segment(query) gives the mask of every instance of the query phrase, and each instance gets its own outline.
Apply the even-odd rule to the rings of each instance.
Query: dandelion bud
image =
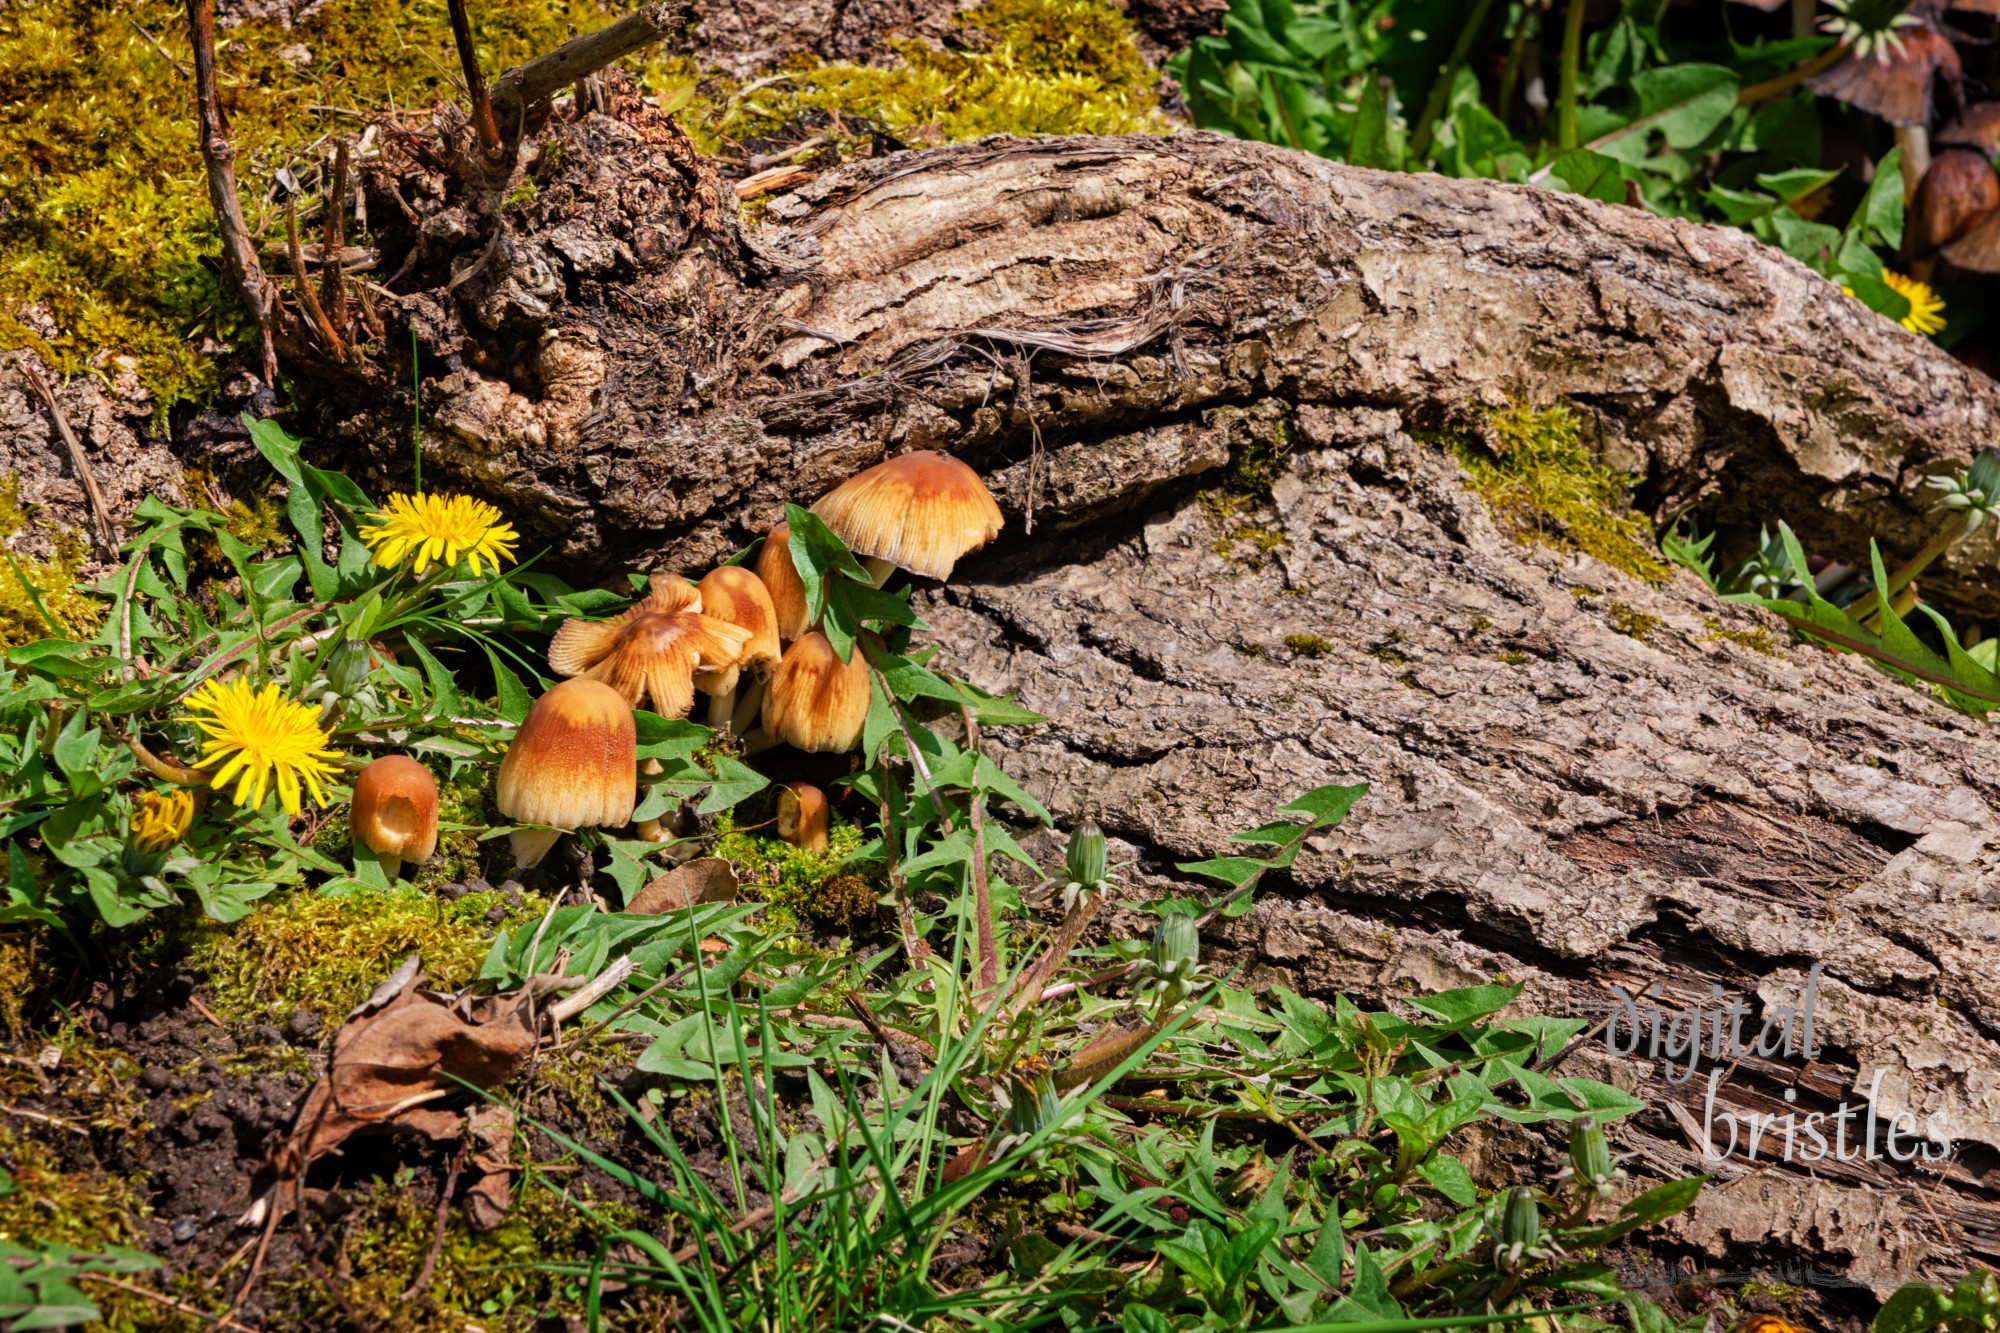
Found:
[[[370,663],[370,649],[368,643],[347,638],[335,646],[329,659],[326,670],[328,684],[339,698],[352,698],[367,679]]]
[[[1094,888],[1105,881],[1108,871],[1107,843],[1103,832],[1094,821],[1087,819],[1071,834],[1065,861],[1068,881],[1086,888]]]
[[[1176,913],[1163,918],[1155,928],[1151,951],[1151,961],[1155,974],[1163,981],[1184,981],[1192,975],[1199,963],[1200,945],[1198,929],[1192,916]]]
[[[1571,1164],[1583,1187],[1601,1198],[1609,1195],[1617,1175],[1604,1130],[1593,1115],[1583,1115],[1573,1122],[1569,1142]]]
[[[1517,1187],[1508,1195],[1503,1211],[1500,1230],[1495,1242],[1495,1263],[1501,1271],[1511,1273],[1521,1269],[1539,1245],[1539,1205],[1532,1190],[1526,1187]]]
[[[1041,1059],[1024,1060],[1008,1075],[1006,1081],[1006,1115],[1009,1134],[1024,1138],[1037,1134],[1055,1123],[1060,1113],[1060,1105],[1049,1066]]]

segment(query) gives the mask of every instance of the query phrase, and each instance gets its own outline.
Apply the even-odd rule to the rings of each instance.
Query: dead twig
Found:
[[[472,120],[482,148],[489,158],[499,158],[504,152],[493,101],[478,61],[464,0],[447,0],[454,42],[458,52],[472,109]]]
[[[86,495],[93,518],[93,530],[105,559],[115,559],[120,545],[118,534],[107,503],[81,446],[71,429],[50,386],[26,359],[17,359],[13,364],[52,418],[57,433],[69,455],[71,464]]]
[[[982,812],[984,793],[976,785],[968,796],[969,821],[973,844],[971,875],[975,901],[979,988],[981,994],[991,993],[998,985],[998,956],[990,890],[989,871],[984,845]],[[961,713],[966,731],[967,747],[976,757],[979,753],[980,734],[977,722],[969,707],[961,705]]]
[[[421,1294],[429,1284],[441,1251],[449,1218],[452,1198],[462,1174],[466,1151],[463,1147],[454,1156],[441,1192],[435,1214],[433,1237],[417,1276],[409,1288],[402,1293],[401,1300],[409,1301]]]
[[[327,315],[308,277],[298,234],[295,205],[287,200],[285,212],[289,255],[293,274],[304,306],[335,360],[343,362],[347,359],[345,343]]]
[[[340,139],[336,144],[332,183],[324,204],[325,212],[321,253],[333,258],[322,266],[322,301],[337,329],[349,328],[347,297],[343,271],[345,203],[349,187],[350,148],[346,139]]]
[[[220,1328],[236,1330],[240,1333],[262,1333],[256,1326],[244,1324],[228,1315],[216,1316],[199,1308],[138,1285],[101,1273],[83,1272],[74,1275],[74,1280],[100,1283],[166,1306]]]
[[[215,67],[214,0],[187,0],[202,151],[210,199],[220,233],[225,267],[256,321],[260,332],[263,375],[267,383],[275,383],[277,370],[276,327],[279,316],[275,287],[263,272],[242,213],[234,169],[235,154],[220,99]]]

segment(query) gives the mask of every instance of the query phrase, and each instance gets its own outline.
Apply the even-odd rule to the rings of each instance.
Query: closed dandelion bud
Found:
[[[1192,975],[1199,963],[1200,945],[1198,929],[1193,918],[1176,912],[1162,919],[1156,927],[1152,941],[1151,960],[1156,975],[1163,981],[1183,981]]]
[[[1087,820],[1072,833],[1066,853],[1066,869],[1069,882],[1088,888],[1092,888],[1103,883],[1108,874],[1108,855],[1105,835],[1093,820]]]
[[[1051,1070],[1047,1062],[1037,1058],[1021,1061],[1007,1076],[1004,1089],[1008,1130],[1011,1135],[1026,1138],[1039,1133],[1055,1123],[1060,1113],[1060,1105]]]
[[[1610,1193],[1616,1172],[1604,1130],[1593,1115],[1583,1115],[1573,1122],[1569,1142],[1571,1164],[1583,1187],[1602,1197]]]
[[[347,639],[335,646],[327,664],[326,675],[330,687],[340,698],[351,698],[366,680],[369,673],[371,652],[368,644],[358,640]]]
[[[1495,1264],[1504,1272],[1513,1272],[1522,1267],[1539,1245],[1539,1205],[1532,1190],[1526,1187],[1517,1187],[1508,1195],[1502,1216],[1500,1231],[1495,1243]]]

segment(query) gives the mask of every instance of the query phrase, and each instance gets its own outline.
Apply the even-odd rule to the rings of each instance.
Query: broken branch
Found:
[[[528,108],[583,78],[666,35],[678,23],[684,6],[676,0],[648,4],[603,29],[571,39],[553,52],[506,71],[496,82],[492,91],[493,110],[510,126],[516,126]]]
[[[495,114],[494,103],[479,65],[464,0],[447,0],[455,45],[459,55],[472,108],[472,120],[482,148],[488,157],[496,158],[502,155],[504,149]]]
[[[49,385],[25,358],[15,361],[16,367],[49,414],[70,458],[72,466],[88,500],[101,553],[107,559],[115,559],[120,545],[117,530],[111,519],[109,508],[81,446],[71,429]]]

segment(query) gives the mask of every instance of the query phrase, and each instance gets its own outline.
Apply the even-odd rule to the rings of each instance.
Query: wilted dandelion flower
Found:
[[[185,790],[177,790],[164,795],[150,791],[141,793],[135,800],[130,823],[130,841],[141,851],[156,853],[166,851],[180,842],[191,825],[194,809],[193,794]]]
[[[482,560],[497,573],[503,561],[512,560],[517,534],[494,506],[468,496],[407,495],[398,493],[390,498],[387,512],[373,514],[374,523],[361,531],[362,540],[373,550],[376,565],[393,568],[408,561],[419,576],[434,562],[450,567],[465,559],[475,577],[482,573]]]
[[[262,804],[274,777],[285,811],[296,816],[301,810],[301,780],[317,803],[326,799],[320,783],[336,773],[329,760],[337,758],[312,706],[283,698],[277,684],[267,684],[260,692],[244,679],[227,682],[206,681],[188,700],[193,722],[210,738],[203,743],[199,767],[214,767],[210,783],[220,791],[234,778],[236,786],[230,798],[239,806],[254,809]]]
[[[1900,321],[1905,328],[1925,336],[1933,335],[1943,330],[1946,322],[1943,317],[1944,302],[1928,284],[1885,269],[1882,276],[1885,283],[1909,302],[1910,310]]]

